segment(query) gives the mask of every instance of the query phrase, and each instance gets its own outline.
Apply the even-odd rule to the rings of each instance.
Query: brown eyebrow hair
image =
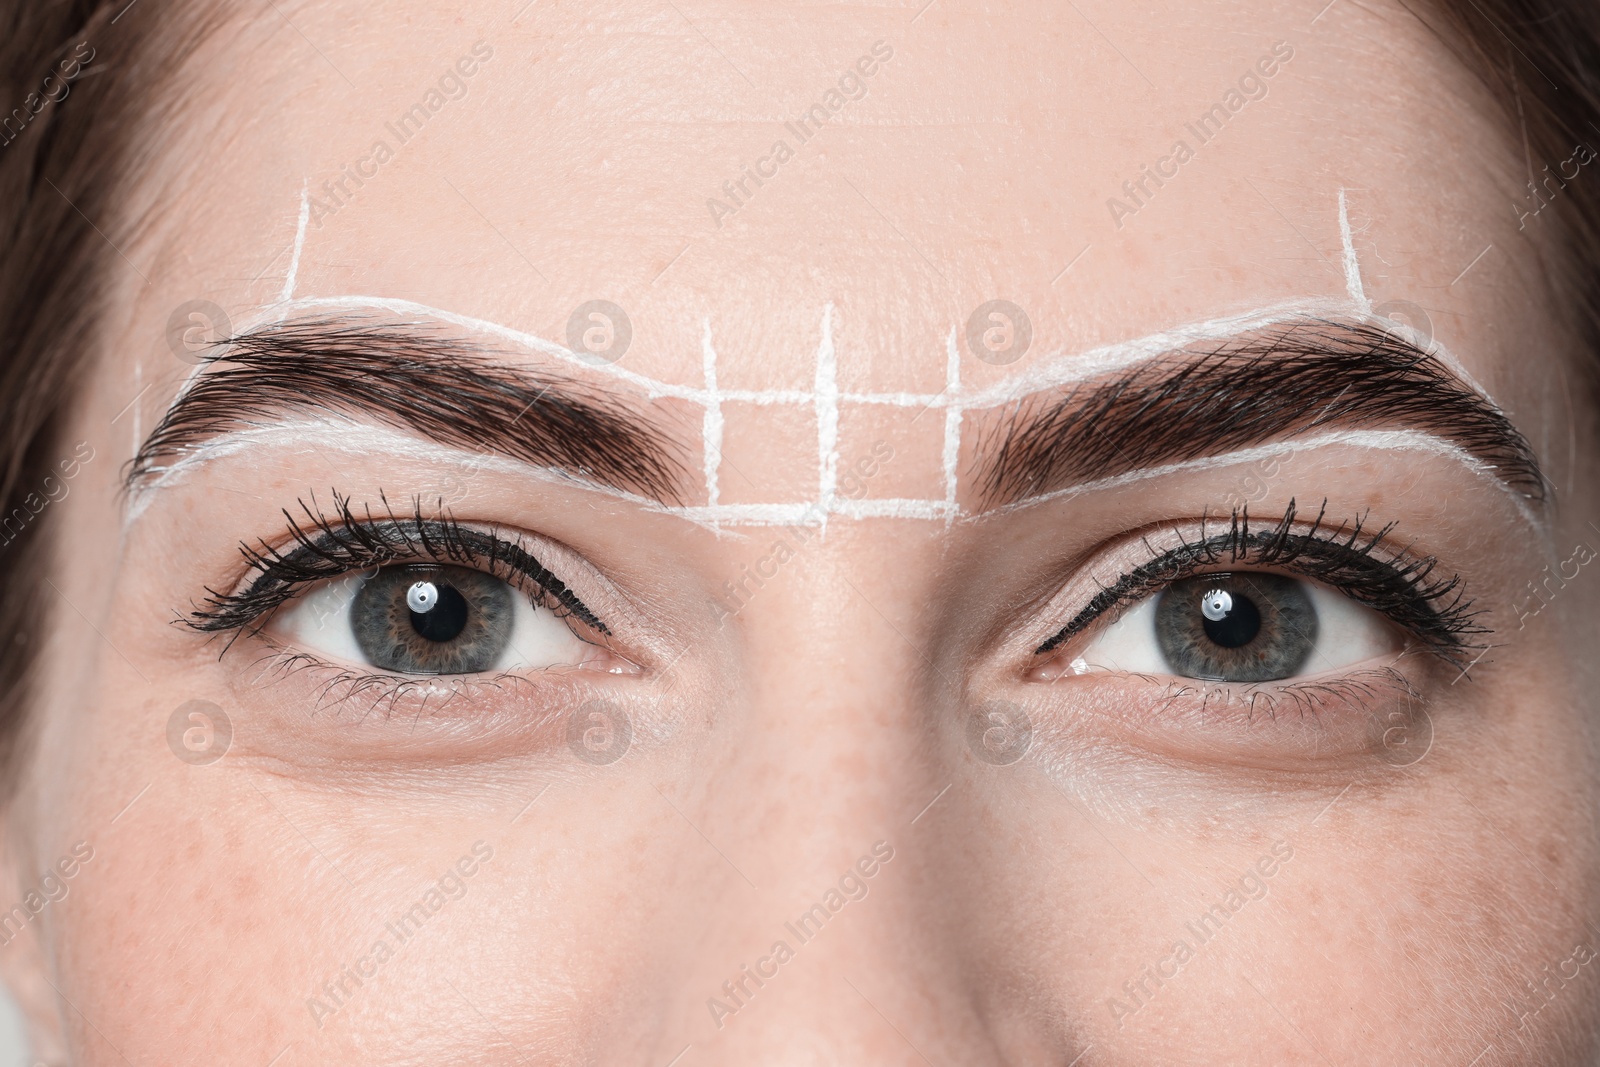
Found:
[[[426,324],[323,318],[265,325],[220,342],[191,385],[172,405],[127,466],[124,483],[130,489],[194,446],[220,435],[314,409],[412,431],[427,439],[473,451],[486,450],[591,479],[670,504],[681,503],[685,472],[673,440],[638,414],[593,401],[573,379],[508,361],[495,352]]]
[[[1074,485],[1170,463],[1218,455],[1327,427],[1375,427],[1421,429],[1448,440],[1494,468],[1512,487],[1535,499],[1544,499],[1546,482],[1529,443],[1503,414],[1432,355],[1377,326],[1310,319],[1269,333],[1245,337],[1199,352],[1179,352],[1094,381],[1077,384],[1058,398],[1021,401],[996,431],[979,440],[979,454],[985,456],[980,482],[986,505],[999,506]]]

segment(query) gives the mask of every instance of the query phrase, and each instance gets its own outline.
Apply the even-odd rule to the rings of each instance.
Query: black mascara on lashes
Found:
[[[1112,609],[1150,595],[1204,567],[1233,564],[1244,567],[1281,566],[1340,591],[1377,611],[1427,643],[1431,650],[1449,660],[1461,656],[1469,636],[1488,632],[1471,621],[1475,613],[1460,592],[1460,578],[1430,579],[1437,562],[1433,557],[1382,559],[1376,551],[1395,527],[1393,523],[1371,534],[1364,533],[1361,519],[1329,530],[1325,521],[1326,501],[1308,530],[1293,530],[1297,507],[1291,500],[1281,521],[1273,529],[1251,533],[1247,511],[1234,511],[1228,532],[1183,543],[1125,574],[1099,592],[1065,627],[1035,650],[1040,655],[1051,653]]]
[[[258,574],[248,588],[234,594],[208,589],[206,606],[191,612],[186,624],[201,633],[241,630],[292,598],[298,588],[376,566],[407,562],[453,564],[483,567],[500,577],[507,571],[523,576],[564,612],[603,634],[611,631],[565,584],[522,547],[492,533],[461,526],[451,517],[425,518],[417,501],[410,518],[400,518],[390,509],[384,517],[354,515],[348,498],[334,494],[335,519],[326,519],[313,501],[299,503],[309,522],[309,530],[289,512],[284,512],[295,547],[285,552],[262,543],[258,547],[240,546],[248,566]]]

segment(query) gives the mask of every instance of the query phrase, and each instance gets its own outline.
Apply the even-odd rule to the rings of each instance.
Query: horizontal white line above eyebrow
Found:
[[[1403,324],[1373,315],[1370,308],[1345,299],[1320,298],[1289,301],[1250,311],[1184,325],[1137,338],[1111,343],[1086,350],[1053,354],[1019,374],[971,394],[952,389],[937,393],[899,392],[842,392],[840,401],[885,406],[979,410],[1002,406],[1038,392],[1054,389],[1131,367],[1207,341],[1221,341],[1271,327],[1315,318],[1352,320],[1378,326],[1431,354],[1498,411],[1491,396],[1447,349]],[[282,320],[290,312],[326,310],[375,310],[402,316],[422,316],[501,339],[566,362],[576,368],[604,373],[638,388],[650,398],[680,398],[703,406],[734,401],[763,405],[811,405],[816,401],[812,389],[720,390],[664,382],[614,364],[593,364],[559,343],[500,324],[403,299],[352,295],[298,299],[268,306],[240,325],[238,332]]]
[[[1449,369],[1459,380],[1499,412],[1499,406],[1453,354],[1436,341],[1423,337],[1406,325],[1371,313],[1370,309],[1340,298],[1291,301],[1244,313],[1180,326],[1131,340],[1116,342],[1083,351],[1053,355],[1021,374],[962,398],[959,405],[971,409],[986,409],[1006,405],[1036,393],[1100,377],[1179,352],[1188,347],[1240,337],[1276,326],[1314,319],[1347,320],[1375,326],[1425,351]]]

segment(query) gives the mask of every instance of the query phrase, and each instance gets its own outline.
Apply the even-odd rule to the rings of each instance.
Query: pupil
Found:
[[[1202,601],[1203,625],[1207,638],[1224,648],[1238,648],[1250,643],[1261,630],[1261,617],[1259,609],[1249,597],[1242,595],[1217,594],[1213,592],[1207,595]],[[1229,601],[1226,610],[1220,610],[1222,597],[1227,597]]]
[[[431,641],[441,643],[453,640],[463,632],[468,620],[468,605],[466,600],[454,586],[442,583],[430,583],[434,596],[432,605],[422,612],[411,610],[409,614],[412,627],[422,637]],[[408,608],[412,599],[425,600],[429,598],[408,596]]]

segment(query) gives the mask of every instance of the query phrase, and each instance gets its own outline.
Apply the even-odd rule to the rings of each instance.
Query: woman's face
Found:
[[[492,4],[282,7],[220,31],[182,73],[181,123],[155,132],[156,176],[130,192],[130,219],[98,220],[122,249],[99,357],[49,504],[55,562],[30,774],[8,819],[17,896],[0,959],[38,1021],[42,1053],[86,1063],[1201,1064],[1578,1063],[1593,1053],[1598,985],[1592,641],[1600,595],[1591,413],[1549,271],[1562,192],[1528,193],[1526,169],[1591,182],[1593,153],[1527,162],[1469,72],[1401,5],[1113,4],[894,7]],[[205,339],[242,333],[231,362],[196,366]]]

